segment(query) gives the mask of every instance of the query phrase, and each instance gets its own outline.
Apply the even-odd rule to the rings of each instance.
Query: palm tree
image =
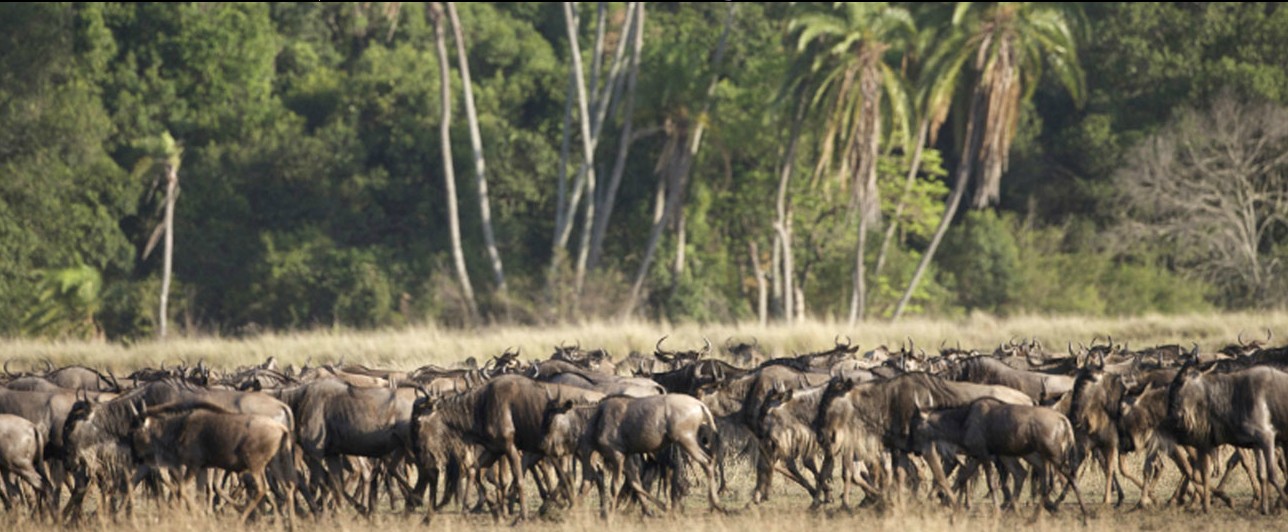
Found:
[[[954,188],[938,228],[894,312],[893,320],[900,316],[930,262],[959,206],[973,171],[978,171],[981,179],[972,204],[983,209],[998,199],[1002,174],[1006,169],[1010,146],[1015,133],[1022,102],[1031,97],[1046,64],[1078,103],[1082,101],[1085,81],[1077,56],[1078,31],[1083,25],[1081,8],[1074,4],[1005,2],[1001,3],[963,3],[958,4],[953,13],[950,31],[939,41],[940,45],[928,68],[942,92],[956,84],[965,65],[970,64],[974,80]]]
[[[813,9],[794,18],[789,27],[798,52],[794,70],[804,75],[788,82],[799,95],[812,94],[812,105],[826,105],[826,122],[820,165],[826,171],[837,158],[842,178],[852,181],[852,205],[857,205],[859,213],[858,241],[855,254],[854,283],[850,314],[851,325],[865,316],[866,282],[865,252],[868,228],[878,220],[880,203],[877,188],[877,161],[882,134],[882,107],[891,107],[890,115],[906,134],[906,96],[898,74],[885,59],[888,53],[898,52],[915,34],[915,23],[907,10],[884,3],[844,3],[820,10]],[[810,83],[815,87],[811,90],[800,89]]]
[[[164,217],[154,230],[148,241],[142,254],[143,260],[148,257],[160,238],[164,237],[162,282],[159,300],[158,323],[158,336],[163,339],[168,335],[168,298],[171,282],[173,258],[174,226],[174,210],[179,192],[179,171],[182,161],[183,147],[166,131],[157,137],[145,139],[137,144],[150,154],[144,156],[136,165],[135,174],[139,175],[152,170],[160,158],[165,180]],[[154,185],[154,190],[159,182],[160,178]]]

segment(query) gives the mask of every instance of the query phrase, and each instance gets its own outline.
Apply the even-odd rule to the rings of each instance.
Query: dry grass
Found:
[[[1051,351],[1064,351],[1066,343],[1090,343],[1094,338],[1112,336],[1115,342],[1127,342],[1135,346],[1197,342],[1205,352],[1233,341],[1240,334],[1264,338],[1266,328],[1282,332],[1288,325],[1288,312],[1267,312],[1118,318],[1038,317],[998,318],[979,314],[960,320],[909,319],[895,323],[864,323],[854,328],[837,321],[811,321],[795,325],[746,323],[729,325],[669,324],[609,321],[550,327],[521,327],[499,326],[465,330],[426,326],[374,331],[324,330],[295,333],[271,333],[245,338],[190,337],[161,341],[146,341],[131,345],[70,341],[14,339],[0,341],[0,350],[5,357],[31,362],[45,357],[57,364],[81,363],[126,369],[184,360],[193,363],[203,359],[216,367],[257,363],[272,355],[284,363],[343,360],[379,366],[407,369],[429,363],[450,364],[471,356],[484,360],[512,346],[521,349],[524,358],[547,357],[555,344],[580,342],[584,347],[605,347],[618,358],[633,350],[650,352],[660,336],[669,334],[668,349],[701,347],[703,335],[718,345],[728,339],[755,339],[771,354],[806,352],[829,347],[837,335],[847,336],[866,349],[881,345],[898,346],[909,338],[932,353],[942,343],[989,349],[1012,338],[1039,338]]]
[[[728,338],[756,338],[769,353],[786,354],[828,348],[836,335],[847,335],[866,349],[882,344],[897,345],[909,338],[932,352],[941,342],[986,348],[1012,338],[1037,337],[1053,350],[1105,336],[1136,346],[1197,342],[1205,352],[1232,341],[1241,333],[1263,337],[1265,328],[1282,333],[1288,323],[1288,312],[1131,318],[1023,317],[1001,319],[978,314],[962,320],[907,320],[896,324],[870,323],[852,329],[838,322],[816,321],[789,326],[668,324],[603,322],[547,328],[493,327],[467,331],[429,327],[364,332],[327,330],[302,333],[272,333],[244,339],[203,337],[144,342],[133,345],[27,340],[0,340],[4,356],[29,362],[47,357],[57,364],[79,363],[108,366],[120,370],[181,360],[192,362],[202,359],[217,367],[256,363],[271,355],[287,363],[341,359],[382,367],[411,368],[428,363],[447,364],[472,356],[485,359],[510,347],[520,347],[525,358],[545,357],[560,342],[607,348],[618,357],[632,350],[650,351],[660,335],[670,335],[667,347],[699,347],[704,334],[718,345]],[[772,501],[756,507],[745,507],[754,478],[749,465],[737,462],[730,467],[732,490],[724,503],[741,511],[729,516],[709,514],[700,495],[687,500],[687,514],[643,519],[635,509],[626,510],[606,523],[598,518],[593,494],[579,508],[556,519],[535,519],[523,528],[536,530],[636,532],[676,529],[710,532],[767,532],[834,529],[958,531],[963,530],[1062,530],[1081,526],[1076,508],[1069,499],[1058,516],[1045,516],[1037,523],[1028,523],[1031,508],[998,516],[978,491],[974,509],[954,516],[948,509],[918,501],[901,511],[809,511],[805,492],[777,477]],[[1181,526],[1187,529],[1227,531],[1284,528],[1282,515],[1264,517],[1248,509],[1247,480],[1237,476],[1234,509],[1219,507],[1207,515],[1174,508],[1129,512],[1139,493],[1129,484],[1127,503],[1122,510],[1101,506],[1103,478],[1096,469],[1086,469],[1080,483],[1093,516],[1085,527],[1090,530],[1161,530]],[[454,510],[437,516],[428,528],[415,516],[385,510],[368,520],[349,513],[301,523],[308,530],[480,530],[509,528],[509,522],[494,522],[490,517],[462,516]],[[232,515],[203,516],[146,504],[133,519],[88,525],[110,530],[162,529],[222,532],[239,526]],[[44,530],[50,527],[9,512],[12,530]],[[1169,470],[1154,496],[1165,499],[1177,483],[1176,472]],[[276,523],[268,518],[251,529],[277,529]]]

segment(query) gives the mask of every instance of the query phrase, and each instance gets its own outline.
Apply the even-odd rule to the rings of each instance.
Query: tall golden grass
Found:
[[[1020,316],[1005,319],[978,313],[959,320],[909,319],[894,323],[869,321],[852,328],[840,321],[815,320],[794,324],[677,324],[636,321],[598,321],[581,324],[544,327],[518,326],[490,326],[473,329],[450,329],[431,325],[368,331],[329,329],[300,332],[272,332],[245,338],[202,336],[143,341],[129,345],[65,340],[21,339],[0,340],[0,356],[15,360],[16,368],[45,358],[56,364],[90,364],[122,369],[204,360],[209,364],[222,367],[258,363],[273,355],[284,364],[343,360],[377,366],[407,369],[430,363],[447,365],[472,357],[482,360],[516,347],[525,359],[547,357],[558,343],[579,343],[584,347],[606,347],[616,358],[633,351],[650,352],[660,337],[667,335],[666,348],[701,348],[705,336],[718,348],[727,340],[755,340],[770,355],[786,355],[831,347],[834,337],[847,337],[866,350],[881,345],[896,347],[909,341],[933,354],[942,344],[989,350],[1008,340],[1036,338],[1051,352],[1064,352],[1068,344],[1076,345],[1112,337],[1115,343],[1126,342],[1135,347],[1173,343],[1189,346],[1196,342],[1205,353],[1233,341],[1238,337],[1265,339],[1267,329],[1288,336],[1288,311],[1234,313],[1111,318]]]
[[[556,344],[580,342],[584,347],[606,347],[618,357],[632,350],[649,351],[663,334],[670,348],[699,348],[705,335],[717,346],[729,338],[748,340],[754,337],[769,354],[788,354],[830,347],[835,336],[848,336],[863,348],[912,342],[933,352],[943,343],[989,349],[1012,338],[1037,338],[1053,351],[1062,352],[1066,343],[1089,343],[1097,337],[1135,346],[1194,342],[1208,352],[1239,337],[1265,339],[1266,328],[1284,336],[1288,312],[1109,318],[1049,317],[1029,316],[1002,319],[978,314],[959,320],[912,319],[896,323],[866,323],[854,328],[835,321],[811,321],[794,325],[754,324],[711,325],[605,321],[555,327],[491,327],[463,330],[427,326],[375,331],[329,330],[265,334],[247,338],[185,337],[125,345],[108,343],[14,339],[0,341],[4,357],[17,360],[19,367],[46,358],[57,365],[76,363],[106,366],[119,370],[184,360],[226,367],[260,362],[270,355],[285,363],[344,360],[377,366],[407,369],[428,363],[447,364],[472,356],[482,359],[512,347],[521,349],[525,358],[546,357]],[[597,517],[595,496],[587,497],[579,508],[553,516],[535,517],[523,527],[534,530],[641,532],[680,528],[708,532],[781,532],[833,529],[956,531],[961,530],[1062,530],[1081,526],[1076,507],[1067,499],[1060,513],[1029,524],[1030,505],[1024,505],[1021,514],[996,514],[978,489],[974,509],[957,514],[921,498],[903,510],[809,511],[809,499],[800,488],[778,478],[770,503],[745,507],[755,476],[743,459],[732,464],[729,472],[732,490],[723,502],[739,512],[726,516],[707,513],[700,496],[689,497],[687,513],[642,519],[637,509],[626,509],[606,522]],[[1127,483],[1128,505],[1121,510],[1101,505],[1103,478],[1095,467],[1087,467],[1079,484],[1093,515],[1086,530],[1163,529],[1179,525],[1192,530],[1239,530],[1283,528],[1282,516],[1261,516],[1247,509],[1247,482],[1238,476],[1234,508],[1218,507],[1208,516],[1179,508],[1127,513],[1139,492]],[[309,530],[480,530],[509,528],[509,521],[457,513],[454,506],[425,526],[420,515],[386,511],[387,499],[381,511],[369,519],[346,512],[300,523]],[[239,527],[231,511],[214,517],[149,502],[132,517],[104,517],[100,523],[105,530],[170,530],[221,531]],[[49,524],[28,520],[19,509],[8,513],[11,530],[48,530]],[[1154,495],[1165,499],[1180,479],[1170,468]],[[268,518],[250,529],[281,528]],[[1131,470],[1139,472],[1140,454],[1130,456]]]

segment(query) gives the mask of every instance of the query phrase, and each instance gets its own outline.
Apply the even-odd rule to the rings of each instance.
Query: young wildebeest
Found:
[[[279,453],[293,454],[291,431],[284,425],[267,417],[237,413],[212,404],[188,401],[147,408],[134,432],[133,445],[136,453],[145,460],[153,461],[162,467],[178,470],[180,479],[176,490],[183,499],[191,504],[184,487],[203,468],[211,467],[239,473],[247,473],[254,494],[241,515],[243,524],[265,498],[267,488],[266,469],[269,464],[294,464],[291,459],[273,461]],[[289,523],[293,526],[294,518],[293,489],[294,471],[283,471],[288,495],[284,510]]]
[[[579,404],[599,400],[603,394],[570,386],[539,382],[520,375],[503,375],[493,379],[484,385],[461,394],[443,398],[420,409],[411,423],[427,434],[450,431],[465,443],[478,446],[480,453],[477,464],[478,468],[488,468],[502,458],[508,463],[518,496],[521,520],[526,518],[528,514],[523,479],[524,462],[520,453],[530,453],[536,458],[544,455],[541,447],[543,418],[549,401],[572,399]],[[432,445],[437,442],[421,441],[417,445]],[[418,484],[418,490],[425,486]]]
[[[888,485],[896,480],[889,477],[890,473],[898,474],[911,468],[906,456],[912,449],[908,447],[909,422],[915,412],[917,398],[927,398],[939,406],[962,406],[982,397],[993,397],[1007,403],[1032,405],[1032,400],[1022,392],[1007,387],[950,381],[925,373],[909,373],[887,380],[857,384],[850,380],[834,379],[828,383],[819,402],[819,409],[813,426],[825,454],[822,477],[826,483],[834,463],[846,464],[856,459],[871,465],[878,465],[884,462],[879,455],[884,451],[890,451],[897,467],[894,471],[882,470],[878,477]],[[903,485],[897,484],[894,489],[901,489]]]
[[[1077,499],[1085,522],[1086,511],[1071,471],[1072,455],[1075,450],[1075,436],[1071,425],[1066,417],[1049,408],[1007,404],[992,398],[981,398],[966,406],[950,408],[928,413],[918,408],[910,426],[910,446],[921,450],[934,441],[944,441],[961,447],[973,461],[984,466],[995,508],[997,504],[996,494],[999,489],[993,463],[995,457],[1028,457],[1038,467],[1046,465],[1056,470],[1071,486]],[[1043,482],[1042,503],[1035,509],[1034,518],[1038,516],[1043,506],[1051,504],[1050,484]]]
[[[36,498],[36,513],[42,511],[47,503],[51,487],[43,471],[43,452],[45,444],[45,432],[40,427],[24,418],[7,414],[0,414],[0,471],[7,475],[15,475],[31,486]],[[4,493],[0,492],[7,510],[12,508],[12,501]],[[6,482],[16,489],[17,485],[6,478]]]
[[[662,452],[668,445],[677,445],[694,462],[702,467],[706,475],[708,500],[711,509],[723,511],[716,497],[716,449],[719,444],[714,417],[702,402],[690,396],[679,394],[635,398],[615,396],[603,399],[587,422],[585,436],[591,448],[603,458],[606,468],[611,474],[611,482],[607,487],[600,480],[599,485],[602,512],[607,513],[622,490],[629,486],[635,494],[660,506],[665,506],[645,490],[636,472],[625,467],[631,455]],[[574,414],[572,408],[565,408],[562,413],[556,412],[547,425],[568,423],[557,418]],[[678,486],[672,485],[672,508],[677,507]]]
[[[1270,512],[1271,493],[1283,493],[1277,481],[1278,464],[1275,451],[1276,443],[1284,443],[1288,422],[1288,374],[1269,367],[1259,366],[1227,374],[1211,373],[1216,367],[1202,372],[1194,365],[1188,365],[1179,372],[1169,386],[1167,417],[1174,427],[1178,443],[1194,446],[1199,452],[1198,471],[1203,492],[1202,507],[1205,512],[1210,509],[1211,492],[1209,480],[1212,455],[1219,446],[1225,444],[1255,449],[1258,474],[1261,485],[1261,512]]]

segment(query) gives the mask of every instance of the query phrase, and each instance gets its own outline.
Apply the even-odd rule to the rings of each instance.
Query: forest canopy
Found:
[[[915,315],[953,317],[972,312],[1113,315],[1279,307],[1288,272],[1288,10],[1275,3],[753,3],[212,3],[189,4],[9,3],[0,5],[0,312],[0,335],[133,339],[174,331],[238,334],[267,329],[560,322],[613,317],[710,322],[817,318],[879,320]]]

